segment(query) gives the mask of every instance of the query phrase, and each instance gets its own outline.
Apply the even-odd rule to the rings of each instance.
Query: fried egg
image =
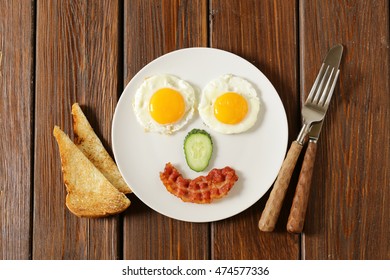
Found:
[[[211,81],[204,87],[198,109],[201,118],[206,125],[215,131],[226,134],[234,134],[246,131],[252,127],[256,122],[260,108],[260,101],[254,88],[248,81],[240,77],[228,74],[219,77]]]
[[[133,108],[138,122],[144,127],[145,131],[157,132],[165,134],[170,134],[182,128],[193,116],[195,108],[195,92],[193,88],[189,83],[174,76],[166,74],[161,74],[152,76],[144,80],[136,92],[133,102]]]

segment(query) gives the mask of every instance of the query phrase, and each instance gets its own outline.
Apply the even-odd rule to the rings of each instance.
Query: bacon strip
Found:
[[[223,197],[230,191],[234,184],[239,179],[234,170],[230,167],[225,167],[222,169],[212,169],[207,176],[200,176],[192,180],[184,178],[176,168],[171,163],[167,163],[165,166],[164,172],[160,172],[160,178],[167,190],[174,195],[186,202],[189,202],[203,204],[210,203],[215,199]]]

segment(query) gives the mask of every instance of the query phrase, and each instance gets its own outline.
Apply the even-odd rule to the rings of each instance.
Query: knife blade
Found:
[[[324,118],[323,120],[319,122],[314,124],[311,128],[308,135],[309,139],[309,141],[316,142],[318,141],[319,135],[320,135],[323,124]]]
[[[306,214],[310,191],[313,171],[317,147],[317,142],[323,126],[324,118],[320,121],[312,125],[308,134],[309,142],[305,154],[297,185],[294,196],[289,216],[287,224],[287,231],[291,233],[301,233],[303,229]],[[339,45],[331,50],[337,51],[337,55],[331,57],[332,61],[327,61],[338,69],[341,61],[342,53],[343,49],[341,45]],[[335,89],[331,89],[332,92]]]

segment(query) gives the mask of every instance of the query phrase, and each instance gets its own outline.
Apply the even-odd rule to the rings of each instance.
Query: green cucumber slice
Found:
[[[193,170],[197,172],[202,171],[206,169],[210,161],[213,149],[213,145],[211,137],[205,130],[199,129],[194,129],[189,132],[185,138],[184,143],[184,150],[186,161],[189,167]]]

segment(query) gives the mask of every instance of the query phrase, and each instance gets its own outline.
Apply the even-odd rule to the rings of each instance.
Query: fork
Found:
[[[291,177],[298,158],[305,142],[307,134],[310,130],[313,123],[320,122],[324,117],[328,108],[334,89],[339,74],[338,63],[334,63],[339,59],[341,45],[337,45],[329,51],[322,65],[302,110],[303,125],[297,138],[291,145],[286,157],[279,172],[273,188],[271,192],[258,224],[260,230],[268,232],[273,231],[281,210],[282,205]]]

